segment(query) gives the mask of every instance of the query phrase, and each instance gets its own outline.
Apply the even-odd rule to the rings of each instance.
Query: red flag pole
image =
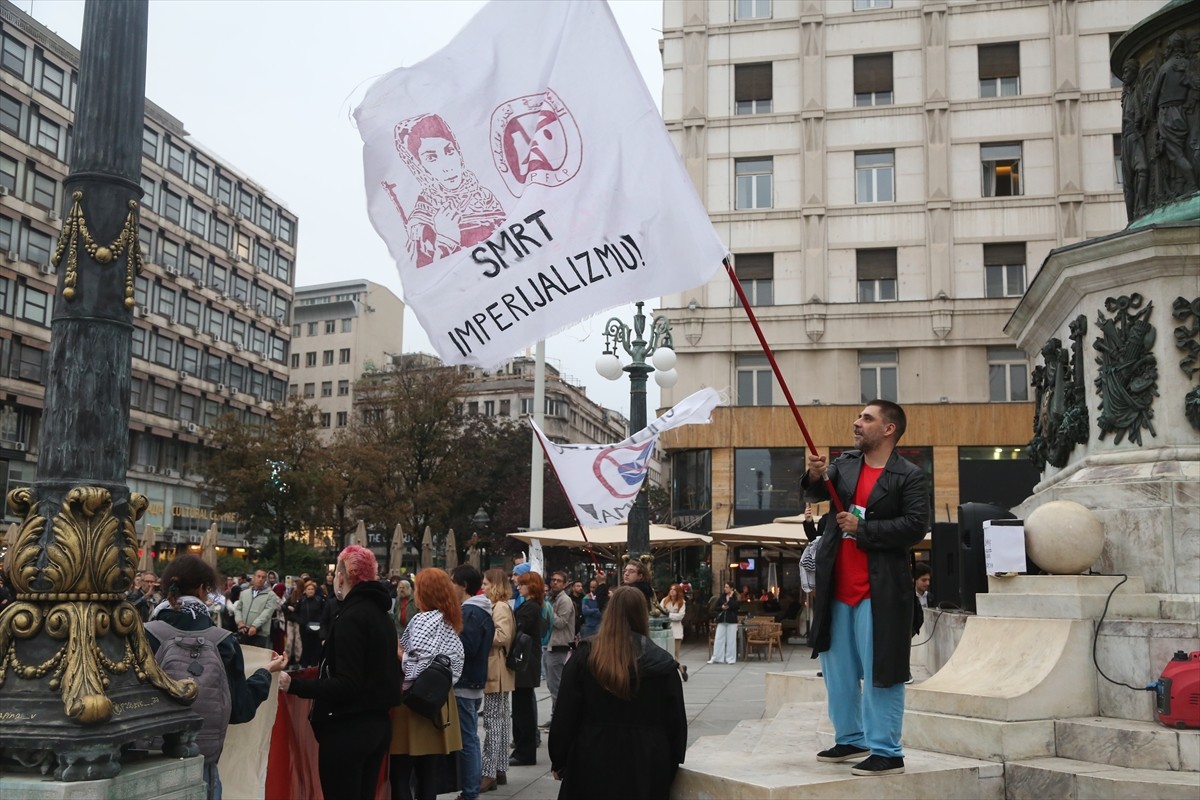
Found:
[[[587,538],[585,530],[574,511],[574,505],[571,501],[558,473],[553,460],[550,456],[542,436],[535,431],[535,438],[539,443],[546,457],[546,461],[551,467],[552,472],[560,489],[567,500],[573,517],[580,531],[582,538],[587,546],[586,549],[593,562],[594,566],[598,572],[601,569],[592,546]]]
[[[729,258],[724,258],[723,264],[748,318],[756,334],[762,349],[768,360],[775,376],[780,385],[791,410],[810,451],[814,455],[820,455],[809,433],[776,360],[774,354],[765,337],[748,299],[735,273]],[[832,502],[838,512],[844,512],[845,508],[830,479],[825,476],[824,481]]]

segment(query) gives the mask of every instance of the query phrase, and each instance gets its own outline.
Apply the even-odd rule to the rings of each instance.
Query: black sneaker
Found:
[[[873,754],[852,768],[852,775],[871,776],[905,773],[904,761],[902,757],[889,757]]]
[[[870,753],[869,749],[846,744],[838,744],[831,748],[817,753],[817,760],[821,762],[835,763],[853,760],[860,758]]]

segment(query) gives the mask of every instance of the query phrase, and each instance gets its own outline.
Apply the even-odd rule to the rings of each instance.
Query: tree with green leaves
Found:
[[[211,440],[212,449],[204,469],[206,488],[214,494],[217,513],[234,513],[251,535],[266,534],[270,543],[262,554],[275,560],[281,571],[286,563],[285,539],[288,533],[327,528],[332,525],[340,471],[330,460],[317,435],[316,410],[298,398],[294,398],[264,425],[252,426],[240,421],[232,414],[222,416],[215,424]]]

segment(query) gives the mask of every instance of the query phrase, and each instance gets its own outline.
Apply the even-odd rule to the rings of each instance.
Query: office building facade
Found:
[[[852,424],[864,401],[878,396],[904,404],[910,420],[903,453],[927,470],[936,520],[954,520],[959,502],[977,500],[1015,506],[1031,489],[1037,475],[1024,454],[1034,420],[1029,381],[1038,354],[1018,351],[1002,329],[1052,248],[1119,230],[1126,224],[1120,172],[1121,85],[1108,69],[1108,52],[1122,32],[1162,2],[835,0],[665,0],[663,116],[717,230],[733,253],[736,272],[819,450],[835,452],[852,445]],[[668,434],[677,522],[704,530],[760,523],[803,510],[797,484],[804,465],[804,441],[724,270],[704,286],[663,298],[678,344],[680,383],[662,395],[666,406],[705,385],[729,390],[733,405],[718,410],[711,426],[688,426]]]
[[[142,523],[155,527],[160,547],[175,549],[195,545],[214,521],[219,523],[222,547],[246,546],[246,536],[232,517],[218,518],[199,483],[207,429],[223,414],[232,413],[248,424],[263,424],[286,391],[298,219],[285,205],[253,180],[192,140],[182,123],[148,100],[144,127],[140,247],[146,264],[135,284],[128,485],[151,501]],[[31,483],[36,467],[45,370],[58,278],[53,256],[69,201],[61,186],[69,171],[73,116],[78,87],[79,51],[7,1],[0,4],[0,347],[0,489],[6,491]]]

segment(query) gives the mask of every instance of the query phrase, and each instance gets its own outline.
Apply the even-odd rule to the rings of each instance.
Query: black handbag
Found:
[[[409,707],[411,711],[430,720],[437,728],[444,729],[450,726],[449,717],[442,713],[447,704],[453,681],[451,661],[445,654],[438,654],[432,661],[415,679],[403,698],[403,704]]]
[[[515,636],[512,646],[506,656],[506,667],[515,672],[522,670],[530,661],[533,639],[528,634],[518,631]]]

